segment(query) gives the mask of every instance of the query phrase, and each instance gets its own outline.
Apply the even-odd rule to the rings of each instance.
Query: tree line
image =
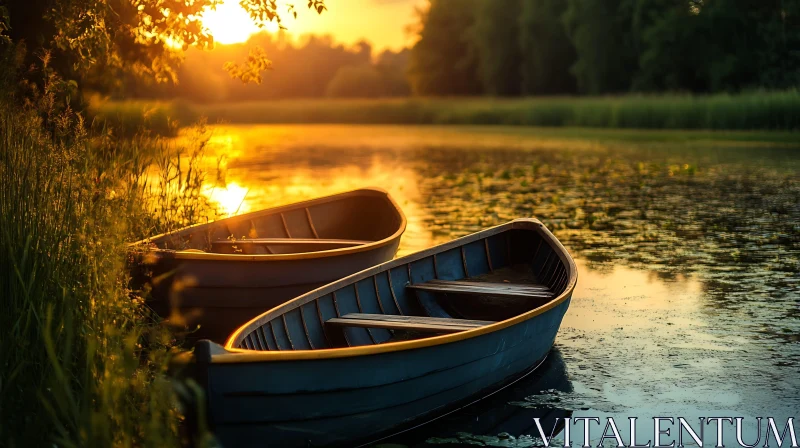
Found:
[[[408,77],[413,93],[420,95],[472,95],[485,94],[502,96],[570,94],[606,94],[626,92],[730,92],[756,88],[781,89],[800,87],[800,0],[430,0],[428,8],[420,12],[419,39],[411,50]]]
[[[370,44],[364,41],[348,46],[337,43],[329,36],[309,36],[296,40],[282,32],[277,34],[261,33],[252,36],[245,44],[219,45],[212,50],[191,49],[186,53],[184,62],[176,69],[177,83],[157,83],[151,78],[130,76],[121,88],[114,93],[119,97],[158,98],[183,98],[201,102],[239,101],[290,98],[326,97],[380,97],[410,95],[410,90],[405,74],[409,52],[408,48],[395,52],[387,50],[375,55]],[[247,82],[232,77],[224,67],[228,62],[246,60],[252,48],[260,48],[272,63],[272,68],[261,74],[261,83]]]

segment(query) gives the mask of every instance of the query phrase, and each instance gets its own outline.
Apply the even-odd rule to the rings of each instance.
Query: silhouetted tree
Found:
[[[383,77],[385,88],[385,94],[389,96],[405,96],[410,94],[411,92],[407,77],[410,55],[410,50],[405,48],[397,52],[386,50],[379,55],[376,62],[376,67]]]
[[[386,92],[386,86],[383,78],[375,66],[368,64],[356,66],[345,66],[340,68],[328,84],[325,93],[328,97],[372,98],[385,96]]]
[[[477,75],[478,63],[470,30],[474,22],[474,10],[478,0],[431,0],[427,9],[419,11],[420,21],[419,41],[412,47],[409,64],[409,82],[414,93],[421,95],[466,95],[481,93],[481,84]]]
[[[475,22],[471,32],[477,52],[479,63],[479,73],[485,92],[493,95],[508,96],[518,95],[521,90],[521,57],[519,41],[519,18],[522,7],[522,0],[479,0],[475,15]]]
[[[568,33],[577,53],[577,59],[571,70],[576,79],[579,91],[583,93],[596,94],[619,92],[629,90],[632,78],[636,70],[638,57],[633,44],[631,33],[631,7],[629,0],[567,0],[568,6],[564,18]]]
[[[81,81],[83,86],[108,89],[119,85],[119,81],[125,79],[123,75],[147,77],[159,82],[176,80],[176,69],[182,60],[183,52],[192,47],[205,48],[213,44],[213,38],[202,25],[202,14],[208,7],[218,4],[218,0],[5,0],[0,11],[0,34],[5,38],[0,41],[3,46],[14,46],[17,54],[23,54],[21,65],[26,67],[37,63],[39,58],[49,55],[49,68],[56,71],[62,78]],[[255,0],[242,0],[241,4],[247,9],[255,23],[281,22],[281,13],[292,13],[291,7],[283,2]],[[310,0],[307,6],[321,12],[325,7],[322,0]],[[259,67],[263,61],[255,61]]]
[[[576,90],[575,80],[570,71],[577,57],[573,46],[567,34],[561,18],[567,8],[567,0],[523,0],[519,21],[519,35],[522,93],[528,95],[571,93]]]

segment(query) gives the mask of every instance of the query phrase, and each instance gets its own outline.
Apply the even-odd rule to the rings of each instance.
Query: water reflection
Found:
[[[251,189],[240,186],[237,182],[230,182],[223,186],[207,186],[201,192],[206,196],[219,208],[221,213],[226,216],[231,216],[244,213],[251,211],[250,202],[246,201]]]
[[[471,128],[307,126],[216,127],[210,158],[226,155],[228,190],[247,189],[240,211],[253,210],[366,186],[384,187],[397,199],[410,221],[399,252],[405,254],[520,216],[538,216],[580,261],[579,286],[557,342],[561,348],[573,389],[553,396],[575,405],[576,413],[630,415],[789,415],[800,406],[800,276],[800,153],[794,148],[700,142],[627,142],[542,136],[533,130]],[[433,435],[450,438],[456,429],[443,421],[434,424]]]

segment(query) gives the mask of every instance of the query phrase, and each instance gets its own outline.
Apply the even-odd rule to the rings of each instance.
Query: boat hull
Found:
[[[369,441],[417,422],[432,418],[486,394],[532,370],[543,360],[551,349],[562,319],[569,305],[569,297],[558,305],[535,317],[498,331],[444,345],[355,357],[297,361],[269,361],[250,363],[222,363],[207,365],[207,397],[215,434],[226,447],[263,446],[265,442],[275,446],[298,447],[351,444],[355,441]],[[279,378],[281,381],[264,381],[265,378]]]
[[[132,287],[141,291],[151,308],[174,326],[187,329],[189,343],[199,339],[208,339],[222,343],[238,326],[263,312],[323,285],[394,258],[407,222],[403,213],[387,192],[377,189],[363,189],[236,216],[214,222],[192,226],[132,244]]]
[[[275,260],[225,261],[194,259],[182,259],[163,256],[149,267],[152,271],[152,278],[163,277],[162,281],[154,283],[149,304],[159,315],[168,316],[183,322],[188,329],[200,325],[191,335],[191,339],[209,339],[221,343],[244,322],[274,307],[326,284],[359,271],[392,259],[397,251],[400,237],[388,244],[365,251],[346,253],[335,256],[297,260]]]

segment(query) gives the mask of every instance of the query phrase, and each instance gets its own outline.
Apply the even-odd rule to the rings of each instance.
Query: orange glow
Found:
[[[338,42],[351,45],[366,38],[373,46],[374,50],[379,51],[388,48],[398,50],[413,43],[414,38],[405,31],[407,25],[416,23],[415,7],[420,7],[426,4],[426,0],[400,0],[375,2],[375,0],[351,0],[345,3],[340,2],[328,4],[328,10],[320,14],[301,3],[296,4],[297,19],[284,7],[294,2],[279,2],[279,11],[284,25],[292,36],[300,36],[308,34],[331,35]],[[203,24],[214,38],[215,43],[226,45],[246,42],[250,36],[261,31],[273,33],[278,32],[280,26],[275,22],[268,22],[264,28],[259,28],[240,5],[240,0],[223,0],[215,9],[208,9],[203,15]],[[392,26],[385,25],[392,22]]]
[[[241,186],[235,182],[231,182],[225,188],[215,187],[204,191],[211,202],[218,204],[222,212],[226,215],[233,215],[243,213],[251,210],[245,200],[250,190]]]
[[[225,44],[232,44],[246,42],[251,35],[260,31],[260,29],[253,21],[248,14],[241,6],[238,0],[223,0],[222,4],[217,5],[216,9],[210,9],[204,13],[202,21],[213,37],[216,43]],[[265,28],[268,31],[273,32],[278,30],[277,23],[269,23]]]

